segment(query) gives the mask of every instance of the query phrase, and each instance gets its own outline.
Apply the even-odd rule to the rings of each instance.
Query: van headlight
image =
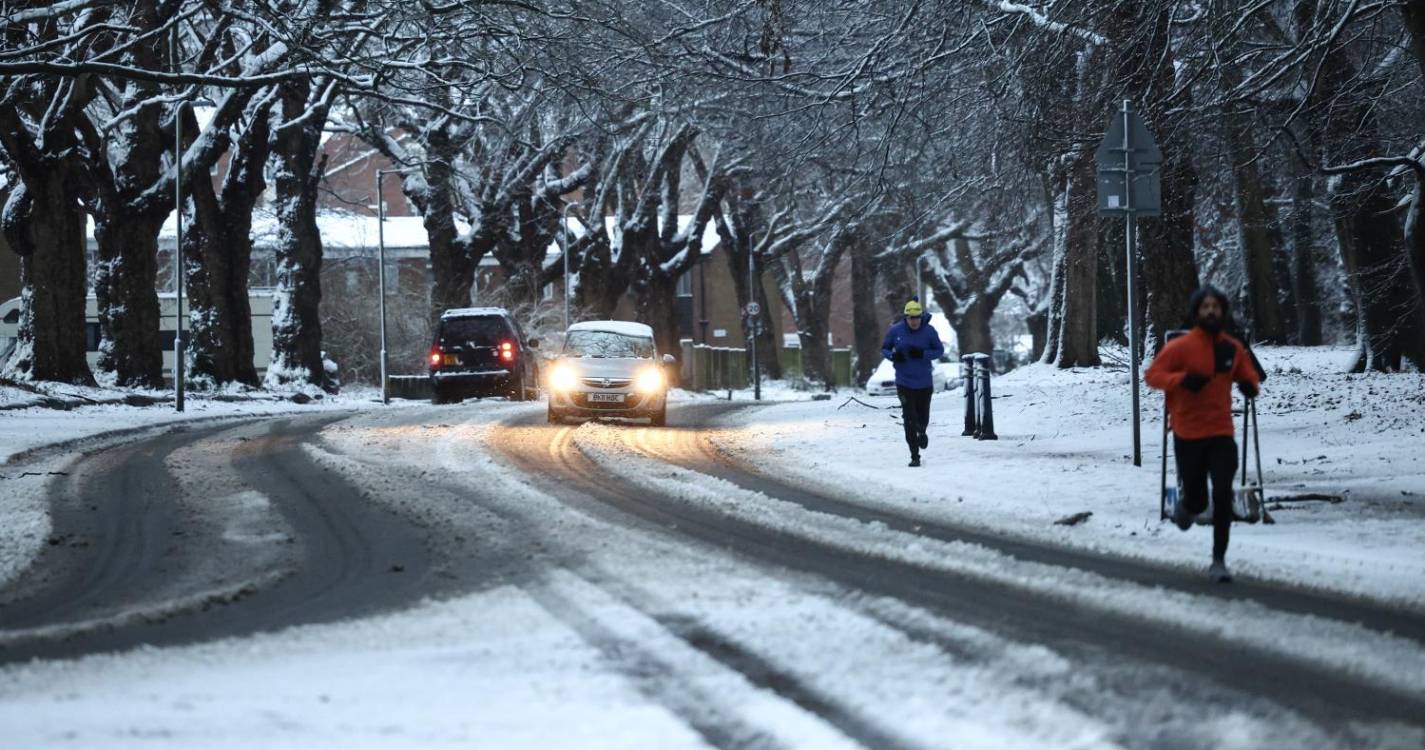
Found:
[[[637,376],[635,385],[638,390],[646,394],[651,394],[659,392],[663,390],[665,386],[665,379],[663,373],[658,369],[654,368],[650,368],[641,371]]]
[[[572,367],[565,365],[558,365],[550,372],[550,384],[553,389],[557,391],[566,392],[574,390],[578,383],[578,378]]]

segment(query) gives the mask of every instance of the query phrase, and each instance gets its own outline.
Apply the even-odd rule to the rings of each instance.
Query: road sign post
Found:
[[[1137,270],[1136,233],[1138,217],[1157,217],[1161,212],[1161,188],[1160,169],[1163,157],[1145,123],[1133,110],[1130,100],[1124,99],[1118,112],[1111,116],[1104,138],[1096,153],[1099,214],[1108,217],[1123,216],[1125,223],[1125,250],[1127,257],[1127,282],[1131,383],[1133,460],[1135,466],[1142,466],[1139,369],[1141,361],[1136,282]]]
[[[753,373],[754,399],[760,401],[760,363],[757,350],[757,337],[760,332],[760,304],[754,300],[748,303],[746,307],[746,314],[748,318],[748,329],[751,333],[751,350]],[[749,261],[749,268],[751,269],[752,261],[750,256]],[[755,286],[751,288],[755,291]]]

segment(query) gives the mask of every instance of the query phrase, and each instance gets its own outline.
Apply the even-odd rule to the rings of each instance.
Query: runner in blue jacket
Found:
[[[929,324],[930,315],[925,313],[918,297],[914,297],[904,306],[904,317],[891,325],[883,341],[882,348],[883,357],[893,362],[898,396],[902,407],[902,418],[906,440],[911,453],[910,467],[920,467],[920,450],[928,447],[927,431],[930,405],[934,390],[933,377],[934,362],[944,354],[944,348],[935,330]]]

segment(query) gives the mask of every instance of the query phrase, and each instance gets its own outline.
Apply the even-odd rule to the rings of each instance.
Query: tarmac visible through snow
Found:
[[[49,483],[50,543],[0,593],[0,725],[17,746],[192,747],[1033,747],[1421,747],[1425,734],[1425,613],[1398,604],[1248,577],[1229,587],[1210,587],[1180,565],[1062,544],[867,501],[863,488],[810,483],[721,447],[762,409],[743,404],[684,400],[670,409],[667,429],[628,424],[546,425],[543,405],[494,402],[246,418],[144,434],[70,459]]]

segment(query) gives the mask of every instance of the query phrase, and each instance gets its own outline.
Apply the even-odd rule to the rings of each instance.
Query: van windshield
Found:
[[[513,338],[508,326],[502,318],[492,316],[482,317],[448,318],[441,321],[440,328],[440,343],[450,345],[496,346],[501,341]]]
[[[580,330],[568,332],[563,352],[563,356],[598,358],[652,358],[654,354],[654,343],[651,338],[634,336],[606,331]]]

